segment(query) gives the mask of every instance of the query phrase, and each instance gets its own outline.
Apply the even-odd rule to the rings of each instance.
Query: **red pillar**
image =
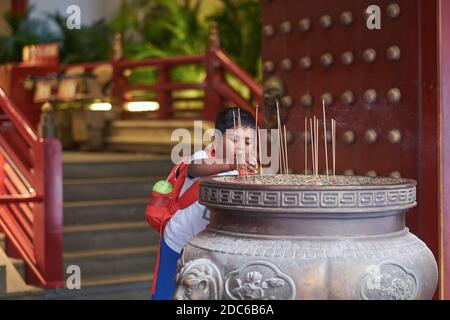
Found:
[[[27,8],[28,4],[28,1],[26,0],[11,0],[11,9],[13,12],[20,13],[24,13]]]
[[[438,19],[439,23],[439,87],[440,122],[439,127],[441,140],[439,153],[441,166],[440,167],[440,239],[440,255],[440,299],[450,299],[450,1],[444,0],[440,0],[438,9],[439,15]]]

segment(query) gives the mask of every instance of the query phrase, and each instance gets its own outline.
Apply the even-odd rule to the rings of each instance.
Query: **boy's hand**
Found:
[[[255,164],[250,163],[247,163],[243,164],[238,164],[238,172],[240,173],[249,174],[253,174],[257,173],[257,169]]]

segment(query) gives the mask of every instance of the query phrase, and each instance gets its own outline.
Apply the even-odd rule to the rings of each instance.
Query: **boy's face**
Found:
[[[256,164],[256,155],[255,151],[256,143],[255,137],[256,137],[254,129],[249,127],[243,127],[235,130],[233,129],[228,129],[223,136],[222,151],[222,158],[227,160],[227,163],[234,163],[234,159],[236,158],[238,163],[247,163]],[[217,148],[221,148],[220,143],[217,146]]]

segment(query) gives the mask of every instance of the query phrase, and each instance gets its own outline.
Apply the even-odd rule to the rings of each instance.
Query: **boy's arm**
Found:
[[[213,175],[232,170],[235,170],[235,165],[233,164],[210,164],[203,162],[199,164],[196,164],[192,163],[188,165],[188,170],[187,172],[190,177],[200,177],[209,176]]]

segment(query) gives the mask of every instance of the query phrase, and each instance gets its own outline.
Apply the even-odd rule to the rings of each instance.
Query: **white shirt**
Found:
[[[204,230],[209,223],[210,212],[205,206],[196,201],[190,206],[184,209],[178,210],[171,218],[165,227],[164,236],[164,241],[170,248],[178,253],[180,253],[183,248],[188,242],[189,240],[200,232]],[[180,196],[193,185],[192,184],[199,178],[194,178],[192,179],[188,175],[180,192]],[[208,154],[202,150],[197,152],[192,156],[191,161],[195,160],[208,158]],[[230,171],[219,174],[220,175],[237,175],[237,171],[236,170]]]

